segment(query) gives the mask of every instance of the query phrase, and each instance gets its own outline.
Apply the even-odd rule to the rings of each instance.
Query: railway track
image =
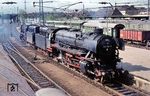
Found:
[[[116,81],[110,83],[102,84],[99,82],[95,80],[93,80],[89,78],[83,74],[79,72],[74,70],[74,69],[68,67],[62,64],[59,64],[55,61],[51,59],[50,61],[49,59],[49,63],[55,64],[57,66],[61,67],[67,71],[68,71],[74,75],[79,77],[94,85],[95,86],[100,88],[101,89],[102,89],[107,92],[114,96],[150,96],[150,94],[145,92],[141,92],[141,90],[136,89],[121,83]]]
[[[150,96],[150,94],[148,93],[146,93],[134,88],[121,83],[120,82],[108,83],[104,85],[94,80],[92,80],[80,72],[77,71],[71,68],[69,68],[69,67],[62,64],[60,64],[52,59],[53,58],[49,58],[49,60],[44,61],[55,65],[58,67],[60,67],[76,76],[77,76],[94,85],[95,86],[100,88],[101,89],[102,89],[107,92],[114,96]]]
[[[4,44],[3,45],[4,49],[5,49],[10,57],[17,65],[18,68],[19,66],[19,70],[20,68],[22,73],[23,71],[23,75],[24,73],[26,77],[33,82],[39,86],[35,86],[39,88],[38,89],[42,88],[46,88],[48,87],[53,88],[57,88],[61,90],[69,96],[71,96],[70,94],[66,92],[63,88],[58,85],[52,80],[49,78],[37,68],[29,61],[23,56],[20,53],[11,43],[12,42],[8,42]]]
[[[120,96],[149,96],[149,95],[139,91],[139,90],[134,89],[130,87],[120,83],[109,83],[105,85],[108,86],[108,87],[113,89],[113,90],[117,91]]]
[[[135,44],[131,43],[133,44],[129,43],[126,43],[127,46],[138,48],[149,50],[150,50],[150,47],[142,46],[144,45]]]

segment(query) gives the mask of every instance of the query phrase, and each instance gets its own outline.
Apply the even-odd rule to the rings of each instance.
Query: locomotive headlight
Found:
[[[105,74],[105,72],[100,73],[104,76]]]
[[[110,49],[106,48],[106,52],[107,51]]]

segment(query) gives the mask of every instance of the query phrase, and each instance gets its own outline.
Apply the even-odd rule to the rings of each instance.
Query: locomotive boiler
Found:
[[[96,78],[100,79],[102,81],[110,79],[115,78],[116,74],[117,74],[118,77],[118,70],[121,70],[116,68],[117,62],[120,62],[119,53],[119,47],[121,50],[124,46],[122,41],[118,39],[116,39],[110,36],[104,35],[100,29],[95,29],[95,31],[93,32],[82,33],[80,30],[75,30],[63,28],[62,29],[58,29],[52,32],[50,38],[51,47],[49,53],[56,57],[58,61],[69,66],[74,68],[77,70],[79,70],[93,79]]]

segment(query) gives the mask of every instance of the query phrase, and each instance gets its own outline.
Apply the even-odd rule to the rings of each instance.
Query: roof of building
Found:
[[[119,8],[115,8],[111,16],[112,17],[123,17],[122,13],[117,9]]]

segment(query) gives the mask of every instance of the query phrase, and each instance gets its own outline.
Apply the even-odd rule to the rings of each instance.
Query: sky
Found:
[[[103,1],[112,3],[114,6],[116,1],[117,3],[122,2],[134,2],[138,3],[136,2],[140,3],[143,2],[141,3],[145,2],[144,3],[148,1],[149,0],[42,0],[45,1],[53,1],[55,2],[51,3],[44,4],[44,6],[57,7],[59,7],[67,4],[71,4],[76,2],[80,2],[80,1],[84,2],[84,7],[87,8],[92,8],[96,7],[109,6],[108,4],[106,5],[98,4],[98,2],[103,2]],[[17,13],[17,7],[19,11],[20,10],[24,10],[25,9],[24,5],[25,6],[24,2],[25,0],[0,0],[0,4],[2,4],[2,2],[13,1],[13,2],[17,2],[17,4],[15,5],[4,5],[4,4],[0,6],[0,13]],[[38,12],[38,7],[33,7],[33,3],[34,1],[38,2],[40,0],[26,0],[27,3],[26,2],[27,12]],[[75,5],[70,7],[69,9],[79,9],[83,8],[83,4],[77,4]],[[51,11],[51,9],[44,8],[46,9],[43,10],[47,11]]]

